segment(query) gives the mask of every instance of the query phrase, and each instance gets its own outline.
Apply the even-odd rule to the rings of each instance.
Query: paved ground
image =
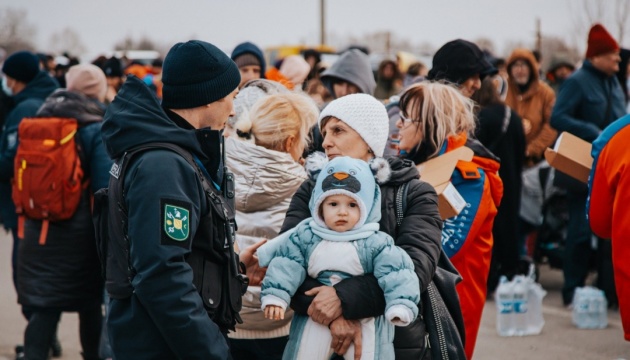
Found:
[[[488,300],[485,309],[474,359],[491,359],[528,360],[532,359],[551,360],[577,359],[584,360],[614,360],[623,359],[630,360],[630,343],[624,342],[618,312],[609,312],[609,328],[601,330],[580,330],[571,325],[571,312],[563,308],[559,290],[562,283],[562,272],[541,267],[541,283],[548,293],[544,300],[544,316],[546,323],[542,334],[537,336],[504,338],[497,336],[495,328],[495,311],[494,302]],[[22,342],[23,333],[26,323],[20,314],[11,280],[10,254],[11,248],[10,237],[0,231],[0,360],[12,359],[14,355],[13,345]],[[59,337],[64,350],[63,360],[81,360],[78,338],[78,323],[76,314],[64,314],[59,329]]]

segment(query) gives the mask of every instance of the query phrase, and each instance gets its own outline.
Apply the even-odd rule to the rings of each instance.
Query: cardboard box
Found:
[[[470,148],[462,147],[417,165],[422,180],[433,186],[438,196],[438,205],[440,214],[442,219],[447,219],[458,215],[466,205],[466,202],[450,181],[453,171],[454,171],[458,161],[471,161],[474,154]]]
[[[544,156],[550,166],[572,177],[585,183],[588,182],[588,178],[592,167],[593,159],[591,155],[592,144],[581,139],[567,132],[563,132],[559,136],[553,149],[549,148],[545,150]]]

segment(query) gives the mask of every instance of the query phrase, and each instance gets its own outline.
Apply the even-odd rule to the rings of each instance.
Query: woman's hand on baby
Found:
[[[264,312],[266,320],[267,319],[278,320],[282,320],[284,319],[285,311],[282,307],[279,306],[269,305],[267,307],[266,305]]]
[[[354,359],[357,360],[361,359],[362,349],[362,334],[360,321],[354,320],[347,320],[341,316],[331,322],[330,327],[332,338],[331,348],[339,355],[344,355],[347,351],[351,344],[354,344]]]
[[[240,252],[239,257],[240,261],[245,265],[246,269],[246,274],[249,279],[249,285],[254,286],[260,286],[261,283],[266,273],[267,268],[259,266],[258,257],[255,253],[260,246],[264,245],[267,241],[267,238],[260,241],[249,247],[248,247]]]
[[[305,295],[310,296],[315,296],[315,297],[308,309],[307,313],[311,318],[312,320],[328,327],[332,321],[342,315],[342,311],[341,302],[333,286],[320,286],[305,292]]]

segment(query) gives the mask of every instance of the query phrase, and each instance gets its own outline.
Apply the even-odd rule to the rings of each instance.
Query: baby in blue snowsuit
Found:
[[[306,219],[293,229],[258,249],[259,265],[269,267],[262,283],[261,302],[267,318],[278,318],[282,316],[296,290],[308,275],[328,285],[333,285],[345,278],[373,272],[384,292],[386,303],[385,316],[361,320],[363,350],[361,359],[394,359],[393,339],[395,326],[407,326],[418,316],[419,284],[412,261],[405,251],[395,246],[392,237],[380,231],[378,222],[381,216],[381,195],[371,168],[365,161],[345,157],[337,157],[326,164],[318,176],[309,204],[312,218]],[[293,319],[288,343],[282,359],[329,359],[333,352],[331,348],[332,337],[328,328],[315,322],[307,316],[296,314]],[[344,357],[353,360],[354,351],[352,345]]]

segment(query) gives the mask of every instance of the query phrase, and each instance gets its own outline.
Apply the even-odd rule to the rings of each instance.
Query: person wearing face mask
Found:
[[[40,70],[38,57],[33,53],[26,51],[20,51],[9,56],[5,61],[2,67],[2,88],[4,93],[12,99],[13,106],[6,115],[0,138],[0,209],[4,227],[12,232],[14,239],[14,250],[13,261],[15,282],[15,268],[17,260],[17,218],[11,192],[11,182],[14,172],[14,160],[18,143],[18,128],[22,119],[26,117],[33,117],[46,98],[59,87],[57,82],[47,73]]]
[[[109,220],[104,234],[102,224],[98,222],[97,231],[102,240],[107,239],[106,288],[111,299],[107,320],[109,336],[115,359],[229,359],[227,335],[238,320],[243,282],[234,287],[233,279],[239,279],[238,266],[232,247],[233,226],[230,207],[219,189],[230,189],[223,181],[225,176],[222,158],[222,131],[229,116],[234,115],[233,103],[241,79],[237,65],[213,44],[197,40],[177,44],[168,51],[163,64],[163,99],[162,104],[143,81],[133,76],[129,77],[106,112],[102,128],[103,141],[109,155],[117,163],[112,167],[109,188]],[[94,207],[103,210],[99,200]]]

